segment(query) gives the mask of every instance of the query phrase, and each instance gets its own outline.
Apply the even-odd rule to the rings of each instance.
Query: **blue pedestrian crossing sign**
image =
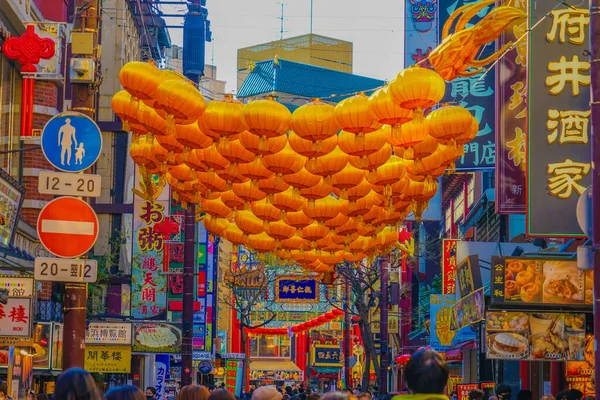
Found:
[[[83,114],[75,112],[64,112],[53,117],[45,126],[42,132],[41,139],[41,146],[45,157],[53,166],[62,171],[69,172],[77,172],[84,171],[95,163],[101,154],[102,148],[102,135],[100,130],[95,121]]]

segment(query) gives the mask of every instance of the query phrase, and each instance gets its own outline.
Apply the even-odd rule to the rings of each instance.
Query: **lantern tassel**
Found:
[[[317,165],[317,159],[312,157],[307,160],[307,164],[306,165],[307,169],[312,170],[316,169]]]
[[[268,143],[268,139],[266,136],[262,136],[259,138],[258,149],[259,151],[263,152],[267,152],[269,149]]]
[[[359,163],[360,169],[366,169],[368,165],[368,161],[367,156],[360,156]]]
[[[365,139],[365,134],[362,132],[361,132],[355,135],[355,143],[360,146],[363,145],[364,145]]]
[[[342,188],[340,191],[340,198],[342,198],[344,200],[348,200],[348,189],[346,188]]]
[[[369,170],[368,173],[368,180],[371,181],[376,181],[377,177],[377,171],[375,170]]]
[[[355,200],[351,201],[350,201],[348,205],[349,211],[355,211],[356,209],[357,204]]]
[[[417,123],[422,123],[424,120],[424,111],[422,107],[418,107],[413,110],[413,121]]]
[[[318,140],[314,142],[313,142],[312,146],[312,150],[315,152],[320,153],[323,151],[323,145],[322,140]]]
[[[228,137],[220,137],[219,142],[219,147],[220,147],[225,150],[227,150],[229,149],[230,141]]]
[[[165,134],[168,136],[175,135],[176,128],[176,124],[175,117],[173,114],[168,114],[166,120],[166,130]]]
[[[332,185],[332,177],[333,176],[329,175],[325,177],[324,178],[324,183],[327,185]]]
[[[412,146],[404,149],[403,158],[409,160],[414,160],[414,149]]]
[[[269,221],[263,221],[263,228],[266,232],[267,230],[268,232],[270,224]]]
[[[296,187],[293,187],[292,192],[292,197],[295,199],[299,199],[301,196],[300,189]]]
[[[401,124],[393,124],[391,127],[391,133],[392,141],[395,142],[400,139],[402,131]]]

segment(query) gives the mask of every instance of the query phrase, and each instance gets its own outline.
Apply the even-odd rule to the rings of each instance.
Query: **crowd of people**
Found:
[[[404,376],[407,383],[407,394],[394,395],[390,394],[379,395],[375,400],[457,400],[457,392],[452,392],[449,399],[445,394],[449,376],[448,366],[440,354],[430,349],[422,349],[413,354],[404,370]],[[222,387],[194,385],[183,386],[177,395],[176,400],[374,400],[373,394],[368,391],[359,393],[349,389],[342,391],[331,391],[321,394],[311,389],[305,389],[302,385],[297,388],[262,386],[243,394],[241,399]],[[145,392],[134,386],[126,385],[112,388],[103,394],[89,372],[79,368],[73,368],[63,373],[57,381],[52,400],[155,400],[156,390],[152,387],[146,388]],[[496,387],[495,396],[484,399],[484,392],[476,389],[469,392],[469,400],[512,400],[512,388],[507,385],[501,384]],[[592,400],[594,397],[585,397],[577,390],[559,392],[556,397],[549,395],[543,396],[541,400]],[[517,393],[516,400],[533,400],[533,393],[528,390],[521,390]],[[0,400],[13,400],[8,396],[6,384],[0,382]],[[31,393],[28,400],[49,400],[45,394],[37,394]]]

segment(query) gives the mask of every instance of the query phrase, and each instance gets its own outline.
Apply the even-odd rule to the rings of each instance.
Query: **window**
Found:
[[[475,175],[474,173],[468,183],[468,202],[467,204],[470,209],[473,204],[474,204],[475,198]]]
[[[458,223],[463,218],[465,209],[464,204],[465,197],[464,190],[459,193],[454,202],[454,219],[455,223]]]
[[[448,232],[450,231],[451,227],[451,219],[452,211],[450,207],[448,207],[445,212],[445,231]]]
[[[250,353],[251,357],[291,357],[290,345],[290,341],[289,337],[285,336],[259,335],[250,339]]]

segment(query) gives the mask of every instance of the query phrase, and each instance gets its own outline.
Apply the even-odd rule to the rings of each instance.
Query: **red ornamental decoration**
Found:
[[[49,38],[41,38],[36,34],[34,25],[28,25],[24,34],[20,37],[12,37],[6,40],[2,47],[2,51],[9,59],[18,60],[22,65],[21,72],[32,73],[37,71],[35,64],[39,63],[41,59],[51,59],[55,54],[55,42]],[[21,132],[21,136],[32,136],[32,131],[34,79],[30,77],[25,76],[22,80]]]
[[[170,218],[168,217],[162,221],[154,225],[154,231],[157,233],[162,235],[164,239],[169,240],[173,234],[174,235],[178,234],[180,230],[180,226]]]
[[[344,314],[344,311],[335,308],[330,311],[322,315],[317,318],[295,325],[290,328],[292,333],[299,333],[324,324]],[[275,335],[288,335],[288,328],[244,328],[246,333],[260,334]]]

